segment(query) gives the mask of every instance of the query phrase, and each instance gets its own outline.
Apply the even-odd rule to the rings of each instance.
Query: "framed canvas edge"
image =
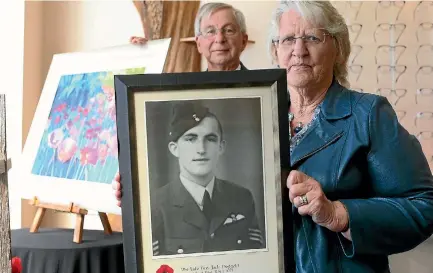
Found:
[[[126,270],[132,273],[144,273],[146,269],[142,259],[141,246],[138,234],[141,226],[136,220],[139,216],[139,207],[136,202],[138,193],[134,189],[134,180],[138,175],[132,170],[138,167],[133,161],[131,152],[123,151],[123,156],[128,157],[124,160],[120,158],[120,154],[122,149],[134,149],[131,144],[132,135],[130,131],[135,127],[133,114],[134,112],[132,102],[135,93],[150,91],[179,90],[186,88],[196,89],[201,88],[220,88],[229,87],[267,86],[272,89],[277,105],[273,110],[273,117],[278,120],[273,120],[273,126],[277,134],[279,150],[278,152],[279,158],[274,167],[280,169],[276,173],[279,177],[274,180],[279,184],[276,185],[279,196],[280,213],[277,221],[284,227],[277,231],[279,237],[283,239],[283,245],[279,245],[279,273],[292,272],[295,261],[286,256],[287,251],[291,256],[293,252],[293,238],[292,227],[291,206],[284,202],[289,197],[283,186],[290,168],[288,133],[288,108],[290,104],[287,91],[286,76],[286,71],[282,69],[257,70],[222,72],[204,72],[136,75],[115,75],[116,99],[120,100],[116,103],[117,115],[122,115],[122,119],[117,118],[118,128],[124,128],[122,142],[119,135],[119,147],[123,148],[119,150],[119,165],[122,178],[122,186],[124,190],[124,196],[122,203],[122,209],[124,233]],[[129,128],[124,127],[127,123]],[[134,250],[130,248],[134,245]]]

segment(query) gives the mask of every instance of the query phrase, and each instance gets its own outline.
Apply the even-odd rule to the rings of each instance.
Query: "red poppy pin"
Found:
[[[21,273],[22,271],[22,266],[21,259],[18,257],[13,257],[11,261],[12,267],[12,273]]]
[[[163,264],[165,265],[161,265],[159,269],[155,272],[158,273],[174,273],[174,271],[170,266]]]

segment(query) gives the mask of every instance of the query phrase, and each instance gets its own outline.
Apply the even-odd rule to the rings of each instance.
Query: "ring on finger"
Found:
[[[304,195],[300,196],[300,206],[307,205],[309,202],[307,197],[305,193]]]

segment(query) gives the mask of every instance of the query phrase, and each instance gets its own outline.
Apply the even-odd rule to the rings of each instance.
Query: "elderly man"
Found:
[[[227,3],[205,3],[199,10],[194,24],[197,47],[199,52],[206,58],[208,65],[208,71],[220,71],[247,70],[240,60],[240,56],[246,46],[248,39],[246,28],[245,18],[242,12]],[[118,201],[118,205],[121,206],[121,199],[122,195],[121,190],[120,178],[117,174],[112,182],[112,186],[115,191],[114,194]],[[131,43],[136,44],[143,44],[148,40],[141,37],[131,37]]]
[[[195,36],[198,52],[207,59],[208,71],[226,71],[246,69],[240,60],[240,56],[247,44],[248,38],[246,27],[245,18],[241,11],[228,4],[222,3],[207,3],[200,8],[197,14],[194,25]],[[130,42],[134,44],[144,44],[148,39],[140,37],[131,37]]]
[[[244,15],[238,10],[227,4],[221,3],[209,3],[202,6],[198,12],[195,22],[195,32],[197,47],[198,51],[206,58],[208,66],[208,71],[226,71],[242,69],[246,69],[240,61],[240,56],[247,44],[248,40]]]

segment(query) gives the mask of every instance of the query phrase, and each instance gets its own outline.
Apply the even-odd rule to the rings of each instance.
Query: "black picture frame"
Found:
[[[204,72],[132,75],[115,75],[114,79],[116,104],[116,120],[118,136],[119,168],[123,192],[122,203],[123,244],[124,251],[125,272],[132,273],[160,273],[164,270],[147,269],[146,259],[142,232],[144,220],[140,220],[142,211],[140,199],[142,190],[138,189],[140,184],[139,173],[140,167],[138,163],[138,149],[137,126],[137,115],[140,111],[136,107],[140,96],[150,95],[155,96],[161,95],[173,97],[173,102],[175,96],[171,95],[200,90],[201,94],[218,90],[230,90],[232,96],[237,96],[237,88],[245,93],[251,88],[265,88],[262,95],[271,98],[271,113],[266,114],[274,118],[269,120],[262,119],[263,124],[270,122],[273,132],[266,132],[273,134],[274,147],[270,149],[279,165],[268,172],[276,172],[278,179],[274,177],[273,183],[281,178],[275,190],[278,196],[275,196],[276,208],[275,213],[277,220],[277,239],[273,244],[277,243],[278,263],[278,273],[295,272],[292,217],[291,205],[288,199],[288,191],[285,185],[285,181],[290,170],[288,111],[290,103],[287,91],[286,71],[282,69],[265,69],[261,70],[245,70],[225,72]],[[243,272],[242,267],[220,268],[226,265],[211,265],[207,262],[202,268],[210,266],[210,268],[200,270],[200,265],[196,265],[198,260],[210,259],[208,255],[201,259],[194,256],[194,264],[182,266],[183,269],[175,268],[174,272],[205,273],[234,272]],[[188,257],[172,258],[157,260],[160,265],[170,264],[171,259],[180,259],[187,264]],[[249,252],[245,257],[254,259]],[[268,170],[264,169],[263,177]],[[274,151],[276,142],[278,148]],[[268,229],[266,235],[272,230]],[[241,255],[237,253],[232,255]]]

